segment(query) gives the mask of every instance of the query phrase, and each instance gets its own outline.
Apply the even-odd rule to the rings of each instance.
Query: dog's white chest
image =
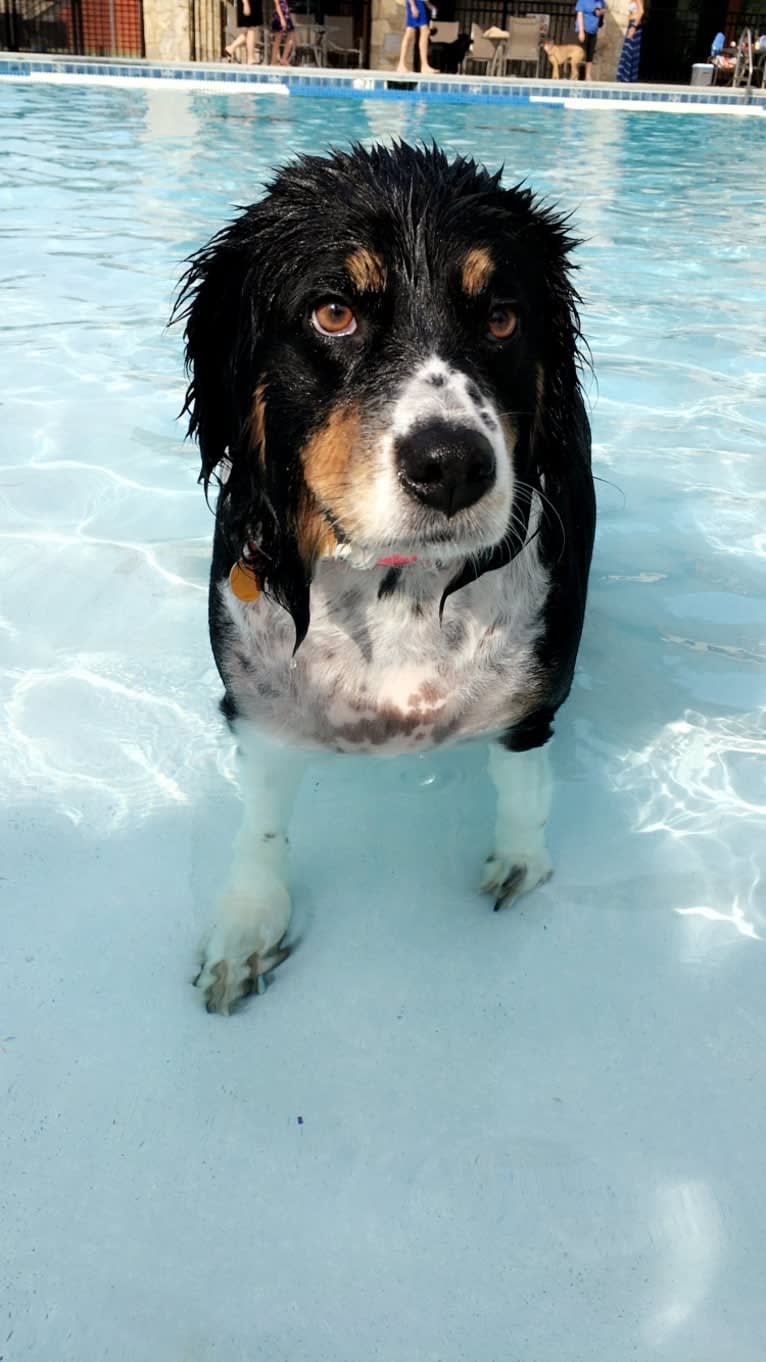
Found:
[[[304,744],[342,751],[398,752],[418,750],[456,739],[500,731],[518,721],[534,705],[537,673],[534,644],[541,630],[540,616],[548,582],[532,553],[449,597],[440,623],[437,605],[450,574],[422,571],[417,579],[410,575],[392,595],[379,599],[383,570],[359,572],[336,563],[321,564],[311,590],[311,628],[295,659],[292,655],[295,630],[287,613],[264,597],[246,604],[236,600],[225,583],[220,589],[233,630],[221,667],[240,714],[268,732]]]

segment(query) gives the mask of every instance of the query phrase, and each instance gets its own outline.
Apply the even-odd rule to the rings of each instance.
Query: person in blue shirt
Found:
[[[408,73],[407,61],[414,46],[415,30],[419,31],[420,74],[439,74],[439,72],[428,63],[428,46],[431,18],[436,16],[436,10],[431,0],[404,0],[406,16],[406,25],[401,46],[397,73]]]
[[[604,0],[577,0],[576,25],[578,40],[585,50],[585,80],[592,80],[592,65],[595,52],[598,30],[602,22],[606,7]]]

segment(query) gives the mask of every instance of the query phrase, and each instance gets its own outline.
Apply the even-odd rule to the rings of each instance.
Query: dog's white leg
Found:
[[[496,910],[548,879],[552,873],[552,867],[545,843],[545,829],[552,801],[552,779],[547,745],[520,752],[509,751],[499,744],[492,744],[489,757],[489,772],[497,791],[498,801],[494,852],[488,860],[481,889],[494,895]]]
[[[228,1014],[233,1003],[258,987],[258,979],[284,961],[289,950],[281,945],[289,924],[291,907],[287,881],[288,822],[306,762],[304,754],[265,740],[251,724],[241,721],[234,726],[238,739],[238,766],[245,813],[236,845],[229,884],[221,899],[216,920],[208,942],[197,986],[204,992],[208,1010]]]

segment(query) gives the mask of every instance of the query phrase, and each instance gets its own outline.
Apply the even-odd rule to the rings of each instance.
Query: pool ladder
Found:
[[[740,35],[737,45],[736,60],[732,83],[733,88],[745,87],[745,100],[749,103],[752,93],[753,69],[753,46],[752,33],[749,28],[745,28]]]

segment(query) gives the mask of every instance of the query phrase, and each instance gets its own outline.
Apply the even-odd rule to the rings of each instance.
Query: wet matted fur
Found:
[[[261,200],[245,210],[192,259],[177,306],[186,323],[189,430],[199,440],[204,486],[218,486],[210,597],[211,642],[225,688],[224,710],[238,735],[246,823],[199,980],[210,1008],[224,1011],[282,958],[290,908],[286,882],[286,824],[301,766],[312,749],[388,753],[481,736],[494,740],[490,767],[499,795],[496,843],[483,886],[503,904],[551,873],[543,838],[550,794],[546,747],[554,714],[569,692],[583,621],[595,519],[588,426],[579,381],[579,324],[567,225],[523,186],[508,187],[472,161],[400,144],[298,159],[279,171]],[[239,589],[250,574],[250,599]]]

